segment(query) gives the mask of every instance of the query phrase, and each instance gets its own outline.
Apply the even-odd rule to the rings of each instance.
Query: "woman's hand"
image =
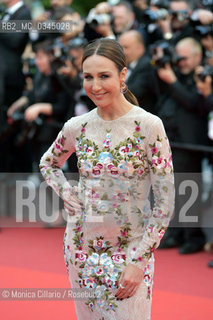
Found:
[[[133,296],[136,292],[143,279],[143,271],[139,268],[136,266],[132,264],[128,264],[123,271],[119,280],[119,287],[115,294],[116,298],[118,299],[122,299],[127,298]]]
[[[72,216],[77,214],[80,212],[84,211],[84,207],[82,202],[79,200],[78,195],[78,189],[75,185],[74,187],[73,185],[71,193],[69,191],[67,197],[64,193],[64,195],[66,199],[64,199],[64,208],[68,215]],[[65,200],[68,199],[69,197],[69,200]]]

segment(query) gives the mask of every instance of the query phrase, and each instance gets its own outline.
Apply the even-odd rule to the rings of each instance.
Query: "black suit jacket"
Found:
[[[28,41],[28,33],[19,32],[17,33],[4,33],[0,32],[0,50],[4,60],[0,62],[1,64],[5,63],[5,86],[12,86],[19,87],[23,88],[24,84],[24,77],[22,71],[22,66],[21,57],[26,45]],[[29,9],[23,4],[13,15],[10,16],[10,20],[31,20],[31,15]]]
[[[152,113],[155,113],[154,106],[156,103],[156,98],[157,94],[156,92],[154,76],[154,72],[150,64],[150,59],[147,55],[143,55],[138,61],[134,69],[131,70],[131,73],[127,81],[128,88],[129,88],[131,92],[135,95],[138,100],[140,106],[144,108],[146,110]]]
[[[202,116],[201,109],[203,108],[200,104],[199,94],[196,87],[194,79],[194,73],[186,75],[182,75],[176,71],[177,78],[178,80],[172,84],[168,84],[164,83],[163,87],[161,87],[161,93],[158,99],[158,102],[156,107],[157,113],[164,123],[165,128],[170,141],[178,142],[182,142],[192,144],[207,144],[207,137],[206,118]]]

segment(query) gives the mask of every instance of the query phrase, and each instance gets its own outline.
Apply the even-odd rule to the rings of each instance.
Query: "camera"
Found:
[[[68,47],[63,44],[62,42],[57,40],[51,45],[46,48],[48,53],[50,57],[51,67],[52,71],[55,72],[60,68],[65,65],[65,61],[67,60],[69,56],[69,52]]]
[[[37,132],[39,127],[43,124],[43,120],[39,117],[37,117],[34,121],[30,123],[25,120],[24,112],[26,109],[25,107],[23,111],[15,111],[8,120],[6,124],[1,127],[0,134],[0,141],[4,140],[4,139],[15,131],[17,127],[22,129],[21,130],[16,137],[15,142],[14,142],[17,147],[21,147],[25,142],[28,139],[33,139]],[[7,108],[5,106],[3,107],[6,112]]]
[[[94,28],[100,25],[105,24],[110,24],[112,22],[112,18],[110,14],[98,14],[94,16],[90,23],[90,26]]]
[[[47,48],[47,52],[49,53],[51,61],[51,67],[53,72],[57,72],[58,69],[64,66],[65,66],[65,61],[69,59],[72,63],[74,61],[74,57],[72,57],[70,53],[70,49],[84,47],[87,43],[86,39],[78,37],[77,37],[68,41],[67,45],[64,45],[64,43],[58,40],[56,41],[51,45]]]
[[[33,78],[36,73],[37,68],[35,63],[35,59],[33,58],[26,58],[22,60],[23,64],[23,72],[25,77],[28,77]]]
[[[154,23],[160,20],[162,20],[166,19],[169,14],[169,1],[167,0],[152,0],[150,3],[151,6],[154,6],[158,8],[158,10],[153,10],[150,8],[144,10],[142,19],[145,24]]]
[[[169,44],[168,42],[160,40],[150,46],[151,61],[151,65],[152,65],[158,68],[164,68],[167,63],[172,64],[170,65],[176,66],[180,61],[184,59],[185,58],[178,55],[174,52],[174,47]]]
[[[213,67],[209,65],[205,65],[207,66],[204,66],[203,70],[198,74],[197,75],[197,76],[199,80],[204,82],[207,76],[213,76]]]
[[[96,14],[94,9],[91,9],[87,17],[86,22],[90,27],[94,29],[95,28],[100,25],[105,24],[111,24],[113,20],[113,17],[111,13]]]
[[[169,11],[163,8],[155,11],[154,11],[150,9],[145,10],[143,14],[143,22],[148,24],[151,23],[157,22],[157,21],[166,19],[169,14]]]
[[[209,34],[213,36],[213,26],[211,25],[197,25],[199,26],[195,26],[194,31],[194,33],[200,37],[201,38],[205,37]]]
[[[208,10],[211,11],[212,11],[213,5],[213,0],[200,0],[199,2],[198,0],[198,4],[197,6]]]

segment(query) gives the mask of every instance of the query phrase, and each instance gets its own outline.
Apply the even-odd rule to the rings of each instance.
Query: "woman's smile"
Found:
[[[98,100],[104,98],[107,92],[103,93],[97,93],[99,94],[95,93],[92,93],[94,97]]]

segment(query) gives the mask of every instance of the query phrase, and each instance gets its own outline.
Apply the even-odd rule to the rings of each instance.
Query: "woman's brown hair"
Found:
[[[126,67],[126,61],[124,52],[122,46],[115,40],[106,38],[102,38],[93,41],[87,44],[87,45],[84,49],[84,55],[83,53],[82,63],[89,57],[95,54],[103,56],[114,62],[117,68],[119,73],[121,72],[124,67]],[[139,105],[137,99],[129,89],[124,93],[125,98],[131,103],[135,105]]]

